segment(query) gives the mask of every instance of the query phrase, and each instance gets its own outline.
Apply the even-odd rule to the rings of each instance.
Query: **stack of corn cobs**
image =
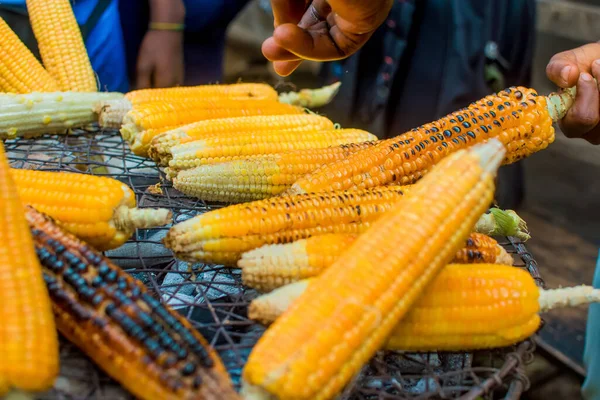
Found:
[[[244,370],[242,396],[254,399],[333,399],[378,350],[427,351],[468,351],[512,345],[534,334],[540,326],[539,312],[600,300],[600,294],[589,286],[542,291],[526,271],[513,267],[513,259],[491,236],[529,237],[525,223],[512,211],[492,208],[495,174],[500,165],[517,161],[547,147],[554,139],[553,123],[563,117],[573,102],[574,89],[543,97],[528,88],[510,88],[441,119],[388,140],[378,140],[366,131],[339,127],[325,117],[307,111],[332,101],[338,86],[280,94],[266,84],[234,84],[133,91],[126,94],[100,92],[68,0],[26,0],[44,66],[39,62],[0,18],[0,138],[29,137],[47,133],[62,134],[92,125],[119,130],[136,155],[153,158],[180,192],[203,200],[238,204],[202,214],[172,227],[163,242],[180,259],[242,268],[243,283],[263,293],[250,304],[249,317],[270,326],[254,348]],[[81,174],[12,169],[0,144],[0,309],[0,396],[14,389],[35,392],[51,389],[59,370],[57,329],[135,396],[144,399],[238,399],[219,356],[191,324],[99,252],[121,246],[138,229],[171,224],[170,210],[137,208],[133,190],[114,179]]]

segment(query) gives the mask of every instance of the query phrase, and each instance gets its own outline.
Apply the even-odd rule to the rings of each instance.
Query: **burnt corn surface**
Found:
[[[141,282],[130,276],[99,253],[72,235],[62,230],[48,217],[28,207],[26,217],[33,235],[37,254],[43,267],[44,277],[52,300],[57,326],[61,333],[80,348],[110,375],[136,396],[143,399],[238,399],[223,365],[215,351],[211,349],[206,341],[185,319],[153,297]]]

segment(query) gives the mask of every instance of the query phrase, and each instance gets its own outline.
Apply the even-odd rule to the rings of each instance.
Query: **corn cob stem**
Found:
[[[10,139],[19,136],[29,137],[42,134],[63,133],[70,129],[84,127],[97,121],[97,116],[94,110],[94,105],[99,101],[123,97],[121,93],[103,93],[55,92],[53,93],[0,94],[0,139]]]
[[[278,96],[280,102],[299,106],[307,108],[317,108],[325,106],[331,102],[338,92],[342,82],[336,82],[336,83],[316,89],[303,89],[298,92],[292,92],[282,93]]]
[[[580,305],[598,302],[600,302],[600,290],[590,286],[582,285],[581,286],[544,290],[541,291],[539,300],[541,312],[546,312],[555,309],[569,307],[574,307]]]
[[[512,210],[503,210],[496,208],[491,208],[489,213],[482,216],[477,223],[474,231],[491,236],[510,236],[515,237],[523,241],[527,241],[531,238],[526,223],[517,213]]]
[[[136,229],[146,229],[156,227],[163,226],[171,222],[172,217],[172,213],[170,210],[162,208],[142,208],[131,208],[127,206],[121,206],[116,209],[113,219],[114,223],[118,230],[127,231],[132,231]]]
[[[139,398],[147,400],[162,399],[238,399],[220,359],[204,338],[181,316],[154,298],[141,281],[135,279],[115,265],[108,259],[72,235],[62,230],[47,217],[28,206],[26,216],[34,237],[36,250],[43,267],[44,278],[53,302],[53,308],[58,328],[63,335],[81,349],[111,376]]]
[[[547,110],[550,117],[554,122],[561,120],[567,113],[573,104],[576,96],[576,87],[572,87],[564,90],[558,93],[552,93],[547,96]]]
[[[262,336],[252,351],[243,372],[244,381],[281,398],[310,399],[330,399],[335,397],[360,369],[384,344],[394,328],[410,309],[426,287],[452,258],[465,241],[480,215],[487,209],[493,198],[494,176],[505,154],[502,144],[495,139],[487,143],[449,156],[438,165],[383,217],[377,220],[336,262],[333,266],[325,271]]]

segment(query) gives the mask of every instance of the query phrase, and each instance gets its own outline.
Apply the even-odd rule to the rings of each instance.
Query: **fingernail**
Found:
[[[580,79],[584,81],[589,82],[593,80],[592,76],[588,73],[585,72],[580,74]]]
[[[594,61],[594,63],[596,66],[600,66],[600,59],[598,59]]]
[[[572,69],[572,67],[570,66],[566,66],[561,70],[560,75],[564,82],[568,83],[569,76]]]

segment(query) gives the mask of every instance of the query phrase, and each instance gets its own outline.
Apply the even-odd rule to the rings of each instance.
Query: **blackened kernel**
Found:
[[[508,107],[510,107],[511,103],[507,101],[503,103],[505,104],[504,105]]]
[[[99,276],[95,276],[92,280],[91,282],[92,286],[97,287],[99,287],[103,285],[104,283],[104,279]]]
[[[99,328],[103,328],[108,325],[108,322],[105,320],[101,318],[99,318],[95,317],[97,318],[92,318],[92,324]]]
[[[465,143],[467,142],[464,136],[465,135],[459,135],[459,137],[457,137]]]
[[[466,112],[465,115],[468,119],[468,116],[469,116],[474,117],[474,115],[475,115],[473,111],[469,111],[468,115],[467,114]]]
[[[462,115],[458,115],[460,116],[457,116],[457,120],[460,122],[463,122],[464,121],[464,117]]]
[[[486,126],[482,125],[480,127],[483,131],[484,133],[488,133],[488,128]]]
[[[432,132],[428,129],[426,129],[425,132],[426,134],[430,134]]]
[[[199,375],[194,377],[192,385],[194,389],[198,389],[202,384],[202,379]]]
[[[469,122],[465,121],[462,125],[466,128],[467,128],[467,129],[471,127],[471,124]]]
[[[416,154],[415,150],[413,149],[411,149],[410,152],[412,156],[415,156]]]
[[[453,143],[458,144],[459,144],[459,141],[455,138],[453,138],[452,141]]]
[[[177,358],[172,355],[168,355],[163,362],[163,364],[166,368],[170,368],[172,367],[176,364],[177,360]]]
[[[520,118],[519,114],[515,111],[513,111],[512,114],[515,118]]]
[[[119,290],[123,290],[127,289],[128,285],[127,281],[124,278],[120,278],[118,281],[117,286]]]
[[[398,143],[393,143],[392,146],[392,148],[396,149],[400,147],[400,144]]]
[[[485,118],[490,118],[490,114],[488,114],[487,112],[483,114]]]
[[[117,278],[117,272],[116,270],[112,270],[105,276],[105,280],[108,282],[114,282]]]
[[[493,124],[499,127],[501,126],[500,122],[496,120],[495,121],[494,119]]]
[[[521,102],[520,104],[523,108],[527,108],[528,106],[527,102]]]
[[[92,305],[97,306],[104,301],[104,297],[102,294],[98,293],[94,295],[91,300]]]
[[[476,118],[472,118],[471,120],[473,124],[476,124],[477,123],[477,119]]]
[[[448,143],[447,142],[443,142],[442,145],[444,147],[448,147]]]
[[[459,133],[461,132],[461,128],[457,126],[454,126],[452,129],[454,132]]]
[[[494,111],[490,111],[490,115],[495,118],[496,117],[496,113]]]
[[[87,269],[87,264],[85,262],[81,262],[77,264],[76,269],[80,272],[85,272]]]
[[[138,298],[141,294],[141,290],[139,287],[135,286],[130,291],[130,296],[134,299]]]
[[[188,353],[186,349],[185,348],[181,348],[177,353],[177,355],[178,359],[182,360],[188,357]]]
[[[503,111],[505,107],[502,105],[500,105],[496,108],[500,111]]]
[[[451,118],[449,122],[453,124],[457,123],[456,119],[453,118],[452,120]]]
[[[196,365],[192,363],[187,363],[182,369],[181,373],[185,376],[188,376],[192,374],[196,371]]]
[[[440,130],[438,128],[434,127],[432,127],[431,130],[433,132],[437,132]]]
[[[474,132],[472,131],[468,131],[466,134],[472,138],[476,138],[476,136]]]
[[[434,136],[431,136],[430,139],[433,143],[435,143],[439,140]]]
[[[489,100],[488,102],[487,100],[487,105],[490,106],[490,107],[494,105],[493,101]]]
[[[107,304],[105,308],[105,313],[110,316],[116,311],[117,311],[117,307],[114,303],[110,302],[112,303]]]
[[[444,135],[439,133],[438,132],[437,137],[440,141],[443,141],[444,139]]]
[[[105,275],[111,272],[111,268],[104,262],[100,264],[100,265],[98,268],[98,273],[101,275]]]
[[[410,159],[410,155],[406,152],[403,153],[403,154],[406,160],[407,158],[407,160]]]
[[[503,115],[501,118],[500,116],[500,121],[503,122],[505,121],[505,117]]]

